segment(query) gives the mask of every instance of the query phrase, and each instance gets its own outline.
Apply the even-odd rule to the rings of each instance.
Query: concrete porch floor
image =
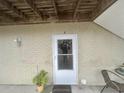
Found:
[[[0,85],[0,93],[37,93],[35,89],[35,86],[31,85]],[[104,87],[100,86],[86,86],[81,88],[81,89],[77,86],[72,86],[72,93],[100,93],[100,90]],[[103,93],[118,93],[118,92],[110,88],[106,88],[108,89],[105,89]],[[48,92],[51,93],[53,92]]]

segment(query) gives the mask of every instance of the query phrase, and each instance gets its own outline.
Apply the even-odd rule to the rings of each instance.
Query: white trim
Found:
[[[73,53],[75,56],[75,62],[77,62],[73,65],[77,65],[74,67],[76,67],[75,71],[76,70],[75,74],[76,72],[76,80],[75,84],[78,84],[78,45],[77,34],[64,34],[60,35],[53,35],[52,38],[52,48],[53,52],[52,50],[53,54],[53,81],[55,84],[56,76],[55,78],[56,73],[55,69],[56,71],[56,67],[55,63],[56,65],[55,58],[56,53],[55,55],[56,51],[55,53],[56,50],[54,50],[58,48],[55,48],[56,40],[57,38],[62,39],[67,39],[71,38],[75,39],[74,42],[76,49],[72,50],[75,52]],[[69,53],[68,55],[70,55]]]

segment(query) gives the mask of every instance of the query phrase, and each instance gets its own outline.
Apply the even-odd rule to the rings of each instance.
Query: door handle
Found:
[[[54,56],[54,60],[56,60],[56,56]]]

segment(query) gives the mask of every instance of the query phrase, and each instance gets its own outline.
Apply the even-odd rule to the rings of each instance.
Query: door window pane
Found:
[[[64,69],[68,69],[72,70],[73,68],[73,56],[71,55],[58,55],[58,69],[60,70]]]
[[[58,40],[58,54],[72,54],[72,40],[70,39],[66,39],[62,40]]]

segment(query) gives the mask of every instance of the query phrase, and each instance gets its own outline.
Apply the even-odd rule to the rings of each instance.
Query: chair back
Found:
[[[108,74],[108,71],[107,70],[103,70],[101,71],[105,82],[107,86],[108,86],[115,89],[117,88],[113,83]]]
[[[107,85],[110,81],[111,83],[111,80],[108,74],[107,70],[103,70],[101,71],[105,82]]]

